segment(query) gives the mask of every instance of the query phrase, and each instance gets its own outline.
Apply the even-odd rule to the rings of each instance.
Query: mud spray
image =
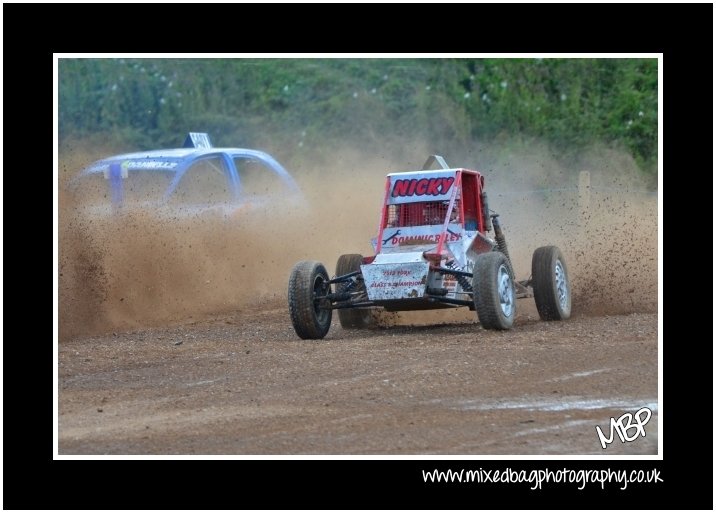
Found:
[[[287,279],[294,263],[303,259],[320,260],[333,272],[340,253],[371,254],[370,238],[376,235],[386,173],[420,168],[426,157],[435,150],[423,143],[402,146],[412,157],[380,151],[365,152],[351,148],[336,149],[329,156],[314,158],[305,164],[280,158],[296,176],[309,201],[308,211],[287,208],[278,203],[234,215],[228,219],[203,216],[185,219],[161,219],[145,212],[126,212],[120,217],[86,215],[81,198],[67,192],[67,181],[93,159],[114,152],[106,148],[89,152],[78,149],[60,154],[59,321],[60,339],[175,322],[181,323],[239,310],[253,311],[264,304],[273,308],[285,306]],[[657,196],[645,192],[635,165],[622,154],[598,148],[573,164],[579,169],[565,169],[540,148],[507,154],[495,151],[479,153],[474,148],[446,156],[449,164],[480,170],[485,174],[491,209],[500,213],[518,279],[529,277],[532,251],[538,246],[554,244],[561,248],[567,260],[573,286],[573,313],[582,315],[657,311]],[[590,190],[588,204],[577,195],[578,175],[580,170],[590,171]],[[423,322],[444,322],[448,317],[441,311],[438,318],[421,314]],[[460,315],[474,319],[474,313],[460,308]]]

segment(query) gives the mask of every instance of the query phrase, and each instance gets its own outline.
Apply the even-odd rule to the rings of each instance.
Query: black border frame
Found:
[[[681,301],[688,289],[679,278],[686,257],[699,266],[704,224],[693,220],[703,186],[693,187],[685,178],[705,179],[703,168],[714,169],[711,157],[713,125],[706,111],[712,111],[713,6],[708,4],[549,4],[268,4],[157,4],[4,4],[5,154],[9,167],[15,159],[29,159],[51,167],[50,130],[44,119],[53,110],[49,90],[53,52],[376,52],[574,52],[663,53],[663,159],[670,200],[665,191],[664,220],[663,402],[667,405],[664,418],[663,461],[616,460],[424,461],[411,460],[329,461],[111,461],[61,461],[52,459],[52,352],[44,335],[51,327],[39,329],[31,336],[15,334],[9,321],[4,347],[4,508],[11,509],[494,509],[713,509],[713,476],[698,469],[704,454],[713,455],[712,416],[704,406],[713,402],[713,346],[683,329],[699,330],[703,317],[691,301]],[[474,468],[660,469],[664,482],[656,486],[632,485],[627,490],[552,486],[533,492],[525,485],[477,486],[423,483],[421,469]],[[27,196],[12,194],[5,204],[10,236],[7,269],[25,269],[31,284],[13,275],[5,313],[41,315],[35,290],[46,290],[45,230],[12,231],[18,215],[28,211]],[[7,191],[23,191],[27,186],[20,176],[8,173]],[[217,30],[217,25],[233,19],[238,31]],[[192,22],[199,11],[208,23]],[[40,202],[49,204],[49,194],[42,193]],[[268,18],[252,27],[251,19]],[[37,148],[46,149],[37,161]],[[192,35],[181,33],[189,25]]]

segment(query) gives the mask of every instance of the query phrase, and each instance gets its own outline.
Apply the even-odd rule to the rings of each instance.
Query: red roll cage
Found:
[[[436,251],[439,255],[442,251],[450,224],[458,224],[461,231],[478,231],[484,235],[486,230],[485,214],[483,206],[483,196],[484,178],[479,172],[461,168],[389,174],[386,179],[385,192],[377,240],[376,253],[380,253],[383,245],[385,229],[423,226],[442,225]]]

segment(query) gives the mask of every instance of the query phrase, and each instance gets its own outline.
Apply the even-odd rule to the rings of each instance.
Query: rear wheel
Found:
[[[532,261],[532,284],[535,302],[540,318],[545,321],[562,320],[569,318],[571,314],[571,289],[566,264],[560,250],[554,246],[545,246],[534,250]]]
[[[514,282],[511,274],[509,262],[503,253],[495,251],[481,254],[477,256],[473,270],[473,278],[472,283],[475,307],[481,324],[485,329],[507,330],[513,326],[516,310],[516,303]]]
[[[338,315],[341,326],[346,329],[363,329],[372,326],[374,323],[373,311],[370,309],[364,309],[356,308],[354,309],[338,309]],[[346,254],[340,256],[336,265],[336,275],[341,276],[356,271],[360,271],[360,266],[364,260],[361,254]],[[357,285],[352,286],[350,290],[357,292],[365,291],[365,285],[363,281],[359,281]],[[336,286],[336,293],[344,292],[352,283],[338,283]]]
[[[298,336],[303,339],[322,339],[327,333],[331,325],[332,309],[321,308],[321,301],[316,299],[330,293],[329,277],[325,268],[321,263],[313,261],[302,261],[295,265],[290,275],[288,291],[289,312],[293,326]]]

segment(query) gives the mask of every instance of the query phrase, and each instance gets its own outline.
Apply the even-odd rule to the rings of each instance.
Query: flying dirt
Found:
[[[596,152],[578,163],[590,176],[588,201],[577,189],[579,173],[545,157],[480,160],[471,152],[447,157],[448,163],[479,170],[485,175],[491,210],[499,211],[516,276],[528,278],[533,249],[552,244],[561,247],[572,281],[572,319],[561,323],[540,323],[532,302],[519,300],[514,331],[489,334],[467,308],[446,312],[404,312],[382,315],[380,328],[365,331],[343,330],[336,323],[325,341],[302,341],[293,333],[286,303],[288,277],[295,261],[322,260],[332,276],[337,256],[347,253],[373,254],[369,239],[376,236],[386,173],[420,168],[426,155],[437,152],[417,148],[414,160],[363,154],[354,148],[337,148],[331,156],[293,165],[282,157],[309,201],[308,211],[272,204],[229,219],[206,217],[167,220],[139,210],[103,218],[89,216],[65,185],[84,165],[115,149],[85,151],[60,152],[59,279],[60,454],[352,454],[356,453],[521,454],[602,453],[593,426],[607,427],[610,417],[649,405],[655,410],[644,441],[611,449],[626,454],[656,454],[658,255],[657,195],[645,191],[634,166],[619,154]],[[517,446],[505,431],[517,433]]]
[[[343,150],[336,158],[342,165],[295,171],[296,178],[309,200],[310,212],[299,212],[274,203],[254,212],[242,213],[228,220],[203,217],[178,220],[157,219],[151,212],[128,212],[118,218],[94,218],[78,214],[79,199],[63,192],[60,197],[59,300],[60,338],[141,327],[243,309],[263,300],[284,296],[288,274],[296,260],[308,259],[326,262],[329,266],[343,253],[373,254],[369,240],[376,235],[385,173],[407,169],[406,164],[362,157],[353,150]],[[517,276],[529,277],[531,252],[536,247],[549,244],[560,246],[565,254],[572,281],[575,313],[595,314],[655,311],[657,302],[657,196],[647,194],[602,163],[592,163],[589,205],[585,208],[579,201],[574,174],[565,179],[565,171],[552,162],[547,174],[533,162],[517,162],[518,175],[484,171],[491,208],[500,213]],[[77,163],[93,160],[73,153],[62,168],[61,187],[77,171]]]

